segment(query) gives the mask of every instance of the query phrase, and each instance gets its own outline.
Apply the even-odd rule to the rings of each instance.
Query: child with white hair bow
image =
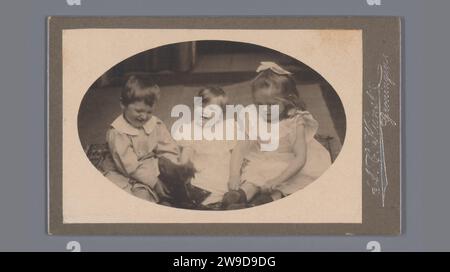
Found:
[[[278,106],[279,116],[273,119],[270,115],[265,121],[269,122],[274,120],[279,124],[278,148],[273,151],[262,151],[260,147],[263,142],[259,136],[256,140],[240,141],[233,150],[231,159],[230,174],[228,183],[229,191],[224,196],[222,203],[224,209],[237,209],[267,203],[291,194],[298,190],[303,188],[319,177],[332,163],[328,152],[314,137],[318,128],[318,123],[309,112],[305,111],[304,107],[299,98],[296,83],[290,72],[272,62],[262,62],[257,70],[258,74],[252,82],[252,91],[253,101],[256,106],[264,105],[271,106]]]

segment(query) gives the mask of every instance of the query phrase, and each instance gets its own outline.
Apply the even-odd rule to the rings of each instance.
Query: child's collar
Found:
[[[114,128],[120,132],[123,133],[133,136],[135,136],[139,135],[139,128],[134,127],[126,121],[122,113],[120,116],[116,118],[114,122],[110,125]],[[143,126],[145,133],[149,135],[161,121],[156,117],[152,115],[151,119],[146,122]]]

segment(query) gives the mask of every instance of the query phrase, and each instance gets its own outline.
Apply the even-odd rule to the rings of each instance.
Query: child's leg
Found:
[[[151,202],[155,202],[155,201],[148,192],[147,190],[141,188],[132,191],[132,194],[137,197]]]
[[[278,200],[282,198],[283,198],[283,194],[282,192],[278,190],[274,190],[270,195],[273,200],[273,201]]]
[[[105,173],[105,176],[115,184],[129,193],[135,196],[148,201],[153,202],[157,202],[158,200],[157,196],[151,192],[150,193],[151,188],[146,185],[137,183],[135,181],[131,181],[130,178],[126,177],[118,172],[114,171],[109,171]]]
[[[155,192],[153,192],[151,188],[149,186],[142,184],[137,183],[133,184],[130,184],[130,191],[133,195],[137,197],[151,202],[157,203],[160,201],[159,200]]]
[[[246,196],[247,201],[250,201],[260,190],[260,188],[252,183],[246,182],[242,184],[240,189],[244,191]]]

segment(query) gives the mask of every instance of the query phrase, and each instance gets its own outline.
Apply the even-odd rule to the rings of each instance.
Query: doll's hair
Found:
[[[224,110],[228,102],[228,98],[225,92],[221,87],[217,86],[206,86],[208,87],[203,87],[198,93],[197,95],[202,98],[202,104],[206,104],[210,103],[211,99],[214,98],[218,98],[218,105]]]
[[[265,88],[272,88],[278,91],[280,95],[278,97],[283,103],[285,107],[285,112],[286,112],[292,109],[305,110],[305,105],[301,99],[300,99],[295,80],[291,75],[287,74],[279,74],[269,69],[260,72],[254,79],[251,84],[252,93]]]
[[[157,84],[149,78],[136,75],[131,75],[128,79],[122,91],[120,99],[121,103],[125,106],[127,106],[132,103],[142,101],[149,106],[153,106],[159,98],[160,94],[160,90]]]

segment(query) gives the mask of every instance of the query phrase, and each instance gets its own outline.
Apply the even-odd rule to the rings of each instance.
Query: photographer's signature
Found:
[[[390,93],[392,86],[396,85],[391,78],[390,61],[389,56],[383,55],[381,63],[378,66],[378,82],[374,85],[369,85],[365,92],[368,98],[368,109],[364,114],[363,122],[364,126],[364,131],[363,135],[365,144],[364,151],[364,169],[367,175],[365,181],[370,188],[373,195],[380,196],[382,205],[384,208],[386,191],[389,183],[386,167],[383,128],[391,126],[397,126],[397,124],[390,116]]]

